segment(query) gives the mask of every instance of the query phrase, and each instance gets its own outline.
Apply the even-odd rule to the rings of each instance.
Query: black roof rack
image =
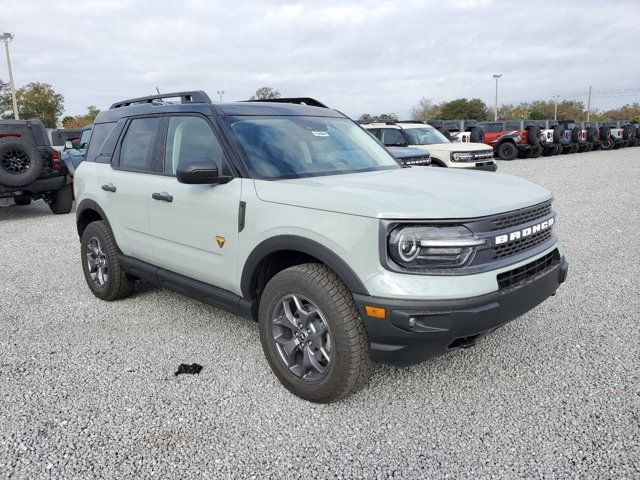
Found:
[[[211,101],[207,94],[203,91],[186,91],[182,92],[177,92],[153,95],[120,101],[111,105],[110,109],[120,108],[130,106],[135,104],[152,103],[157,100],[160,100],[168,98],[180,98],[182,104],[187,103],[211,103]]]
[[[308,97],[293,97],[289,98],[262,99],[254,100],[244,100],[247,102],[266,102],[281,103],[296,104],[316,107],[325,108],[329,108],[329,107],[315,99]]]
[[[415,123],[424,124],[425,122],[420,120],[412,119],[408,120],[399,120],[395,123]]]

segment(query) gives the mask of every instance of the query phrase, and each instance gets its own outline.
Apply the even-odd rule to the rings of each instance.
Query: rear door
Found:
[[[119,247],[124,254],[148,262],[153,262],[152,242],[149,231],[149,191],[151,182],[161,173],[160,162],[159,134],[162,117],[157,116],[130,118],[116,149],[112,163],[113,170],[101,186],[109,197],[110,211],[110,222]]]
[[[241,179],[235,178],[226,184],[210,185],[192,185],[179,183],[176,178],[176,170],[182,162],[195,159],[206,159],[217,166],[219,174],[232,176],[227,157],[210,121],[207,117],[195,114],[169,116],[164,120],[162,149],[164,158],[162,175],[155,176],[150,183],[151,189],[148,194],[150,219],[150,230],[153,237],[154,253],[154,264],[173,272],[228,290],[234,289],[237,273],[238,231],[241,188]]]

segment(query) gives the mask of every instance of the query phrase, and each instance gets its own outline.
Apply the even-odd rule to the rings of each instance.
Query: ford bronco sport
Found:
[[[16,205],[21,206],[29,205],[32,200],[45,199],[54,215],[69,213],[73,205],[73,201],[70,176],[65,164],[61,162],[59,152],[52,147],[43,124],[40,120],[2,120],[0,124],[0,206]]]
[[[414,364],[458,348],[464,348],[549,298],[565,279],[568,266],[553,228],[556,222],[550,191],[517,177],[452,169],[402,167],[374,138],[346,116],[310,99],[281,99],[277,101],[212,104],[205,93],[196,91],[147,97],[119,102],[97,116],[86,158],[76,171],[77,228],[81,241],[81,260],[87,285],[96,297],[109,301],[129,296],[139,278],[177,291],[217,307],[257,320],[263,350],[274,375],[293,393],[311,401],[331,402],[351,394],[366,383],[374,361],[402,365]],[[165,102],[175,96],[181,103]]]
[[[493,158],[493,151],[489,149],[482,143],[470,143],[452,142],[436,128],[418,121],[413,121],[365,123],[361,122],[362,126],[382,142],[386,146],[400,146],[428,150],[430,153],[432,165],[442,167],[496,171],[497,166]]]

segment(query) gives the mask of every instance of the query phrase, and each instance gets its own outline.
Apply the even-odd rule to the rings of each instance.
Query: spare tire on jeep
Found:
[[[436,127],[437,130],[444,135],[447,139],[451,141],[451,138],[450,131],[446,128],[442,126],[438,127]]]
[[[623,140],[628,140],[633,138],[633,134],[631,125],[627,125],[623,127]]]
[[[587,141],[592,143],[596,141],[597,139],[597,131],[595,127],[593,126],[589,126],[587,130]]]
[[[571,131],[571,141],[574,143],[578,143],[580,140],[580,129],[576,126],[574,126]]]
[[[479,126],[475,126],[470,129],[470,141],[474,143],[484,143],[485,134],[483,129]]]
[[[540,127],[536,125],[532,125],[528,127],[527,126],[528,136],[528,142],[532,147],[536,147],[541,144],[540,131]]]
[[[42,160],[40,152],[33,146],[23,140],[16,138],[8,137],[6,138],[0,138],[0,185],[12,187],[16,187],[28,185],[39,177],[42,165]]]
[[[564,132],[564,129],[562,125],[557,125],[553,127],[554,132],[553,133],[553,142],[556,144],[561,144]]]

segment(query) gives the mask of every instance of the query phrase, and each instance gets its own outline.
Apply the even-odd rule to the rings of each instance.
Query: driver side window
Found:
[[[207,121],[200,117],[194,116],[174,116],[169,118],[165,148],[164,174],[175,176],[180,162],[187,160],[205,159],[216,165],[219,172],[223,172],[223,162],[224,154],[221,146],[216,136]]]
[[[382,143],[386,146],[404,146],[407,144],[405,139],[400,130],[387,128],[388,129],[381,129],[381,139]]]

